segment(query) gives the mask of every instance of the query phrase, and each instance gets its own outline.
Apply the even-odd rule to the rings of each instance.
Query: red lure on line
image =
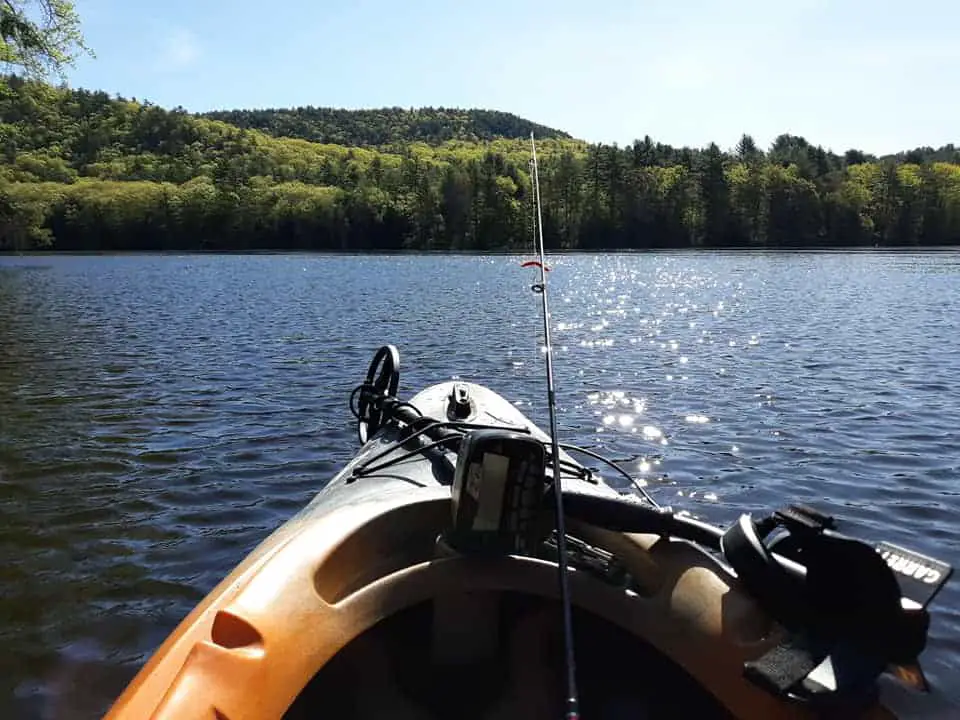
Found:
[[[546,265],[542,265],[539,261],[531,260],[521,263],[521,267],[541,267],[544,271],[549,271],[552,269]]]

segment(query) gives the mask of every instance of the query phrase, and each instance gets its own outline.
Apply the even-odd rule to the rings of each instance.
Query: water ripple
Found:
[[[264,536],[304,504],[357,448],[346,399],[378,346],[391,341],[402,348],[402,394],[453,376],[488,383],[542,423],[546,416],[539,307],[517,258],[243,256],[0,257],[0,580],[0,635],[7,651],[0,661],[0,717],[96,718],[158,643],[207,591]],[[560,427],[565,439],[615,457],[662,501],[698,516],[727,522],[743,511],[761,512],[794,500],[821,505],[863,536],[905,544],[960,565],[960,446],[955,441],[960,402],[951,382],[959,370],[956,256],[944,254],[656,254],[557,257],[551,274]],[[937,603],[924,665],[938,690],[929,702],[960,707],[960,583],[951,584]]]

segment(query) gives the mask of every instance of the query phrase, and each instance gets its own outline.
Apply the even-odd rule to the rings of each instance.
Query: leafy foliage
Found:
[[[80,27],[80,22],[71,0],[0,0],[0,64],[17,67],[33,77],[44,77],[52,73],[62,75],[63,67],[72,64],[77,54],[81,52],[90,53],[84,42]]]
[[[0,85],[0,248],[45,248],[67,250],[241,250],[256,249],[497,251],[528,248],[532,237],[528,139],[517,139],[536,125],[509,115],[472,111],[301,111],[251,112],[271,133],[107,95],[8,77]],[[765,247],[960,244],[960,164],[948,160],[951,148],[879,160],[853,149],[840,156],[793,135],[780,135],[766,153],[745,135],[734,150],[674,148],[646,137],[628,146],[591,145],[545,130],[539,141],[545,238],[553,248],[594,250],[696,247]],[[351,139],[350,145],[281,136],[281,117],[302,123],[302,134]]]

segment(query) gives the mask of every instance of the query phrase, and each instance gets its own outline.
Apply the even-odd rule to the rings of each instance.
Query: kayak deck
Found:
[[[476,593],[501,593],[553,600],[557,595],[556,565],[539,559],[512,556],[491,558],[437,556],[436,537],[449,521],[450,501],[447,489],[437,487],[341,507],[292,531],[282,532],[222,582],[165,642],[112,709],[108,718],[200,719],[235,720],[283,716],[304,690],[335,656],[376,625],[403,612],[451,596],[454,608]],[[625,590],[585,572],[572,571],[570,579],[573,606],[620,628],[620,632],[646,641],[710,691],[736,717],[805,717],[799,709],[786,706],[742,678],[741,663],[775,643],[774,626],[749,598],[732,587],[722,568],[690,544],[646,535],[630,536],[571,525],[570,533],[614,548],[637,579],[640,592]],[[584,656],[580,664],[612,672],[619,661],[608,655]],[[456,615],[470,629],[475,614]],[[353,687],[337,685],[340,693],[356,697]],[[645,666],[634,667],[638,679],[650,670]],[[426,634],[416,645],[430,645]],[[446,635],[459,631],[447,626]]]
[[[456,449],[416,433],[416,419],[405,426],[385,424],[304,509],[265,540],[182,621],[112,707],[107,720],[183,720],[339,717],[555,718],[563,715],[557,565],[548,558],[517,554],[483,555],[454,553],[444,539],[453,513],[451,486],[457,459]],[[673,717],[800,718],[816,716],[812,709],[765,691],[744,677],[744,663],[760,658],[784,639],[784,630],[719,559],[692,542],[659,532],[617,530],[568,514],[571,562],[568,576],[584,717]],[[466,388],[471,411],[456,420],[524,432],[545,443],[547,436],[510,403],[481,385],[444,383],[427,388],[407,403],[427,418],[451,418],[448,404],[456,385]],[[616,501],[621,510],[637,506],[562,452],[564,493]],[[857,716],[867,718],[893,717],[873,700]],[[605,558],[615,558],[618,572],[610,572]]]

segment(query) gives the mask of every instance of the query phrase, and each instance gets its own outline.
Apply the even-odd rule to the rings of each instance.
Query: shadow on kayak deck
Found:
[[[560,608],[557,602],[516,594],[502,595],[498,628],[491,628],[488,658],[467,663],[436,663],[434,604],[422,603],[386,619],[345,647],[314,677],[285,714],[286,720],[306,720],[315,718],[416,720],[438,718],[489,720],[563,718],[564,672]],[[607,720],[691,717],[702,718],[731,718],[730,714],[685,672],[641,640],[593,614],[574,609],[574,623],[577,672],[582,717]]]

